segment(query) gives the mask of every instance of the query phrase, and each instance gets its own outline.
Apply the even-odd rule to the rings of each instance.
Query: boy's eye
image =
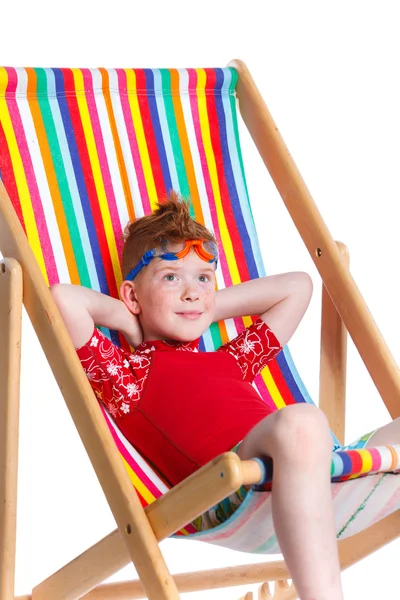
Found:
[[[174,281],[174,279],[176,276],[176,274],[172,273],[165,275],[164,279],[168,281]]]
[[[204,274],[205,275],[200,275],[199,278],[201,282],[208,282],[210,281],[210,277],[209,276]]]

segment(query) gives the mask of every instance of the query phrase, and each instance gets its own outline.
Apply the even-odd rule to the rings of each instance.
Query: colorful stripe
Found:
[[[121,278],[120,262],[124,229],[128,221],[149,213],[171,188],[191,199],[191,212],[196,219],[214,232],[220,246],[220,260],[217,272],[217,287],[221,288],[265,274],[247,190],[239,140],[235,96],[237,74],[234,69],[27,69],[0,68],[0,174],[47,283],[71,282],[83,285],[117,297]],[[311,400],[286,347],[255,380],[254,386],[272,409]],[[107,419],[127,470],[143,504],[148,504],[165,492],[166,486]],[[387,449],[338,452],[334,459],[333,477],[348,479],[368,473],[397,468],[397,454]],[[252,321],[250,317],[215,324],[202,336],[201,349],[210,351],[237,335]],[[116,332],[108,332],[116,343],[120,341]],[[182,533],[192,532],[194,527],[188,526]]]
[[[148,213],[173,184],[184,195],[192,197],[193,216],[215,232],[221,248],[220,266],[217,274],[218,288],[264,274],[244,178],[237,129],[237,120],[234,96],[237,74],[232,68],[222,69],[98,69],[2,69],[0,76],[0,121],[6,142],[0,156],[3,171],[7,171],[9,193],[48,283],[71,281],[117,296],[121,279],[120,262],[123,229],[130,218]],[[273,375],[264,372],[256,387],[266,401],[278,407],[305,400],[298,387],[289,388],[282,374],[287,362],[282,356],[271,368]],[[202,347],[209,351],[238,334],[251,319],[236,319],[228,323],[214,324],[203,337]],[[36,144],[29,144],[32,135],[36,137]]]
[[[344,539],[364,530],[400,508],[399,476],[385,473],[363,477],[357,481],[346,481],[332,484],[332,494],[336,533],[338,539]],[[190,536],[193,540],[201,541],[243,552],[263,554],[277,554],[282,552],[277,540],[273,522],[271,506],[272,492],[255,492],[251,490],[241,505],[230,519],[224,523],[209,530],[200,531]]]

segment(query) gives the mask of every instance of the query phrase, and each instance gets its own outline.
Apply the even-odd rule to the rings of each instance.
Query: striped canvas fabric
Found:
[[[335,518],[335,526],[338,539],[345,539],[367,528],[400,508],[400,491],[399,476],[391,474],[380,474],[349,481],[332,484],[332,493]],[[273,554],[280,553],[280,549],[273,526],[271,504],[272,492],[256,492],[250,491],[242,504],[229,520],[211,530],[201,531],[186,537],[239,551],[255,554]]]
[[[173,189],[191,200],[192,216],[215,233],[220,249],[216,283],[220,288],[265,275],[248,196],[239,142],[235,95],[237,72],[233,69],[67,69],[0,68],[0,174],[47,283],[69,282],[86,286],[117,297],[121,278],[120,262],[124,228],[129,221],[152,211],[158,200]],[[299,402],[312,402],[286,347],[256,378],[254,385],[267,404],[275,409]],[[127,469],[143,505],[147,505],[167,490],[166,486],[116,429],[104,413]],[[202,337],[200,349],[211,351],[235,336],[253,321],[249,317],[214,324]],[[379,458],[355,452],[335,459],[333,476],[344,479],[375,470]],[[240,511],[244,514],[259,492],[248,496]],[[237,519],[232,518],[224,525],[222,538],[229,538],[227,531]],[[126,345],[116,332],[108,332],[115,343]],[[190,525],[179,533],[193,534],[194,528]],[[396,453],[389,470],[398,467]],[[383,450],[380,461],[387,456]],[[341,446],[335,438],[336,449]]]

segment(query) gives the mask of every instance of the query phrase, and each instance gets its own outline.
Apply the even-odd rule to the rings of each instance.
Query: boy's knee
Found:
[[[277,421],[272,434],[273,440],[273,446],[281,453],[289,453],[294,460],[298,457],[304,460],[304,454],[324,451],[324,449],[328,452],[332,450],[333,444],[327,419],[323,412],[318,408],[312,405],[303,404],[282,408],[277,415]]]

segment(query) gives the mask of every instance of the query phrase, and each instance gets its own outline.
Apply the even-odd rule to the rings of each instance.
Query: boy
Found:
[[[173,193],[153,213],[128,225],[122,259],[123,282],[120,289],[121,301],[79,286],[55,285],[51,290],[94,391],[126,437],[173,486],[220,453],[234,449],[242,459],[270,456],[274,462],[272,508],[276,534],[298,593],[303,600],[341,600],[342,596],[331,499],[330,472],[332,442],[326,418],[317,408],[307,405],[296,405],[272,413],[251,385],[255,376],[288,342],[305,313],[312,294],[311,278],[305,273],[289,273],[261,278],[215,292],[215,271],[219,255],[214,236],[203,226],[191,219],[187,205]],[[212,322],[246,315],[261,315],[257,321],[236,338],[213,353],[198,352],[199,338]],[[94,325],[120,330],[136,350],[134,354],[125,353],[111,343]]]

